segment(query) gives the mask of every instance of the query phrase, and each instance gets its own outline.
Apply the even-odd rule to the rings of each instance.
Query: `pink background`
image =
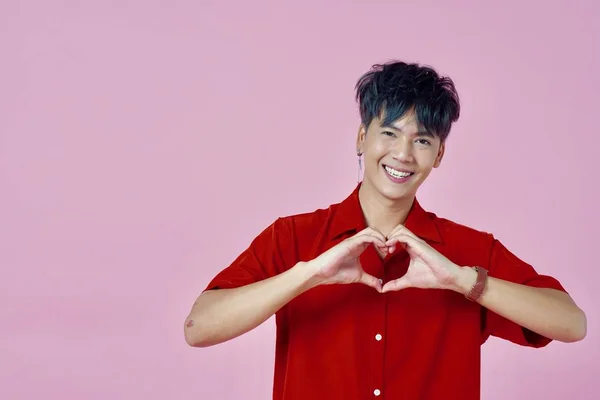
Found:
[[[374,63],[394,58],[429,63],[455,80],[462,99],[463,115],[451,134],[446,160],[420,192],[421,204],[440,215],[496,234],[510,249],[545,273],[557,276],[587,313],[590,331],[584,342],[568,345],[556,342],[540,352],[493,339],[483,347],[483,397],[487,399],[594,399],[599,391],[598,272],[599,202],[598,177],[599,7],[597,1],[511,1],[489,8],[490,2],[304,1],[300,2],[140,1],[2,1],[0,14],[0,399],[268,399],[271,393],[274,340],[273,319],[242,338],[208,349],[193,349],[185,345],[182,325],[191,305],[207,281],[242,251],[253,237],[278,216],[313,210],[343,199],[356,185],[355,137],[359,120],[353,94],[354,81]]]

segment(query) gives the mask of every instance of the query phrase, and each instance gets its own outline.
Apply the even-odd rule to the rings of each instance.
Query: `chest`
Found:
[[[481,325],[480,306],[467,300],[458,293],[448,290],[410,288],[383,294],[367,286],[358,283],[346,285],[326,285],[313,288],[294,299],[286,307],[286,318],[282,321],[298,335],[318,333],[350,345],[361,342],[384,331],[393,336],[398,343],[410,343],[415,337],[419,337],[419,342],[436,341],[439,335],[456,336],[468,332],[472,335],[479,335]],[[360,257],[360,263],[365,272],[379,279],[384,283],[402,277],[408,270],[410,258],[407,252],[401,248],[393,254],[382,256],[373,246],[369,246]],[[318,240],[303,248],[301,256],[302,260],[311,260],[341,241],[341,239],[325,245]],[[432,247],[452,261],[461,264],[472,261],[462,257],[460,249],[431,242]]]

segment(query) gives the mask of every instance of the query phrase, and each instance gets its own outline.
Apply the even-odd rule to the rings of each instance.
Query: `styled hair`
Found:
[[[458,120],[460,112],[460,104],[458,95],[453,82],[449,77],[442,77],[431,67],[397,61],[393,61],[388,63],[375,65],[359,79],[356,85],[356,99],[359,104],[361,122],[367,129],[375,117],[384,118],[381,125],[390,126],[395,121],[399,119],[408,111],[414,108],[418,123],[422,125],[428,132],[438,136],[443,143],[449,135],[452,123]]]

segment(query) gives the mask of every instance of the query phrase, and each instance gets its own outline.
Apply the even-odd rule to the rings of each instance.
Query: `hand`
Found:
[[[383,293],[412,287],[417,288],[436,288],[458,290],[458,278],[461,268],[452,262],[410,231],[404,225],[399,225],[388,235],[388,239],[385,244],[393,253],[399,244],[406,249],[410,257],[410,262],[406,274],[400,278],[386,283],[382,289]]]
[[[381,292],[382,287],[379,280],[371,275],[365,273],[360,263],[359,257],[369,245],[374,245],[383,252],[387,252],[389,247],[385,243],[386,239],[383,234],[375,229],[370,227],[363,230],[351,237],[346,239],[308,263],[315,268],[315,277],[318,284],[340,284],[361,283],[372,287]]]

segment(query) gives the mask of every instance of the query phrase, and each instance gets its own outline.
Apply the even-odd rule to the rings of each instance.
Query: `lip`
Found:
[[[383,164],[384,169],[386,166],[393,169],[397,171],[404,172],[413,173],[414,175],[414,171],[409,170],[407,169],[394,167],[389,165]]]
[[[415,173],[412,171],[406,169],[400,168],[396,168],[389,166],[388,167],[396,170],[402,172],[407,172],[412,174],[406,177],[400,178],[399,178],[391,176],[385,169],[386,165],[382,165],[382,169],[385,175],[393,182],[399,184],[404,183],[411,179],[414,175]]]

